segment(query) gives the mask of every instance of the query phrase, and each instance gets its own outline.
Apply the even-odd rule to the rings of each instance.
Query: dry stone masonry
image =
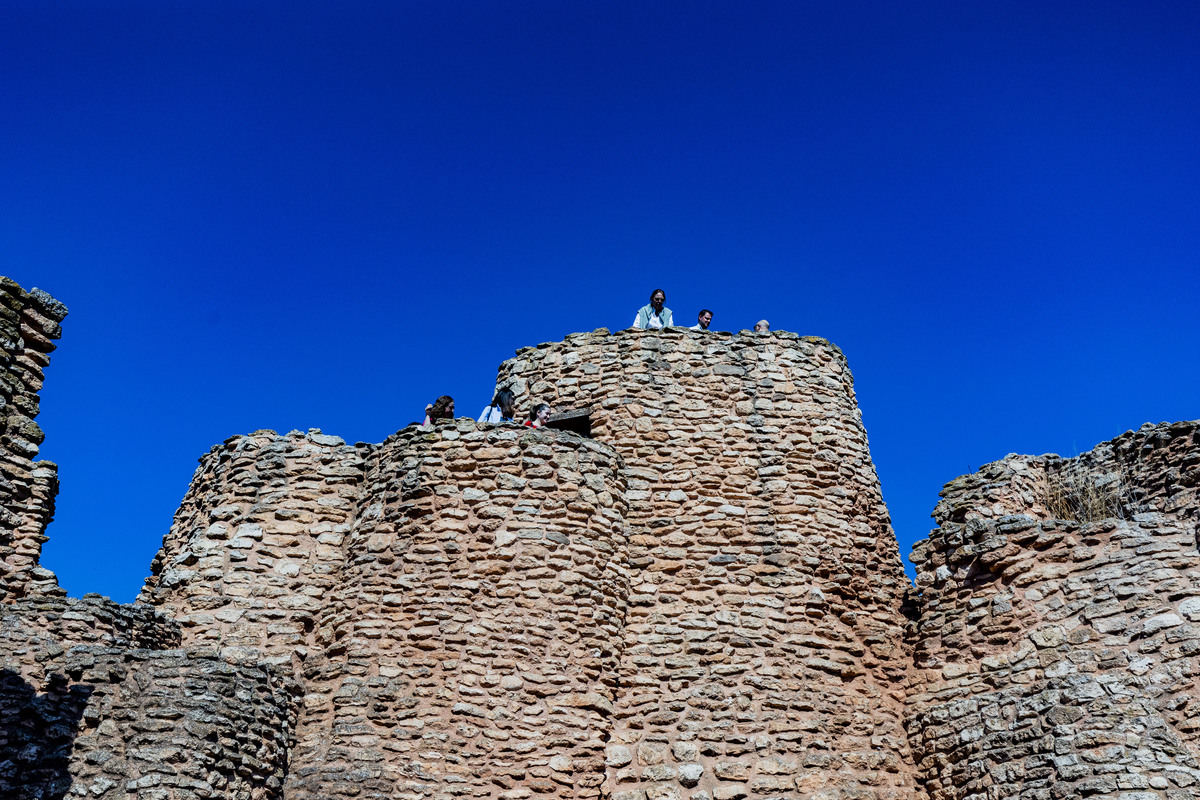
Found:
[[[1001,797],[1035,800],[1079,796],[1136,800],[1193,798],[1200,795],[1200,556],[1196,547],[1200,531],[1200,422],[1143,426],[1075,459],[1011,456],[947,485],[934,514],[940,527],[914,550],[918,587],[915,666],[908,696],[910,734],[922,778],[934,800]]]
[[[55,466],[37,461],[37,393],[66,308],[38,290],[26,292],[5,279],[0,285],[4,356],[0,563],[0,798],[287,798],[719,800],[977,800],[1088,797],[1136,800],[1193,798],[1200,787],[1198,675],[1200,422],[1143,427],[1075,459],[1012,456],[947,485],[935,514],[939,527],[914,550],[918,586],[906,580],[870,456],[846,359],[829,341],[782,332],[596,331],[522,350],[499,368],[498,384],[515,390],[522,405],[547,401],[564,414],[562,429],[480,425],[465,419],[403,429],[381,444],[349,443],[316,430],[234,436],[204,455],[136,604],[122,605],[95,595],[69,599],[37,561],[53,511]]]
[[[357,510],[369,446],[350,446],[315,429],[306,434],[262,431],[229,439],[204,456],[152,568],[139,601],[160,609],[181,624],[186,644],[215,646],[225,659],[240,661],[263,659],[289,665],[305,656],[322,602],[338,583],[345,554],[343,544]]]
[[[840,351],[824,340],[787,333],[705,334],[676,329],[663,332],[600,331],[521,351],[501,367],[498,384],[514,387],[521,405],[544,400],[556,408],[587,409],[593,436],[612,445],[626,463],[631,587],[605,789],[620,800],[646,800],[800,796],[895,798],[913,796],[914,785],[903,721],[903,683],[908,663],[902,609],[907,583],[870,458],[848,368]]]
[[[0,279],[0,336],[3,346],[3,434],[0,438],[0,659],[0,798],[279,798],[299,699],[299,684],[267,665],[230,663],[211,648],[182,648],[181,626],[144,604],[122,605],[95,595],[67,599],[53,574],[38,564],[57,489],[55,464],[33,461],[43,437],[36,423],[38,392],[66,307],[38,289],[27,293],[7,279]]]
[[[39,289],[26,292],[8,278],[0,277],[0,424],[0,592],[7,597],[19,597],[32,592],[43,594],[59,592],[54,575],[38,566],[46,526],[53,516],[57,482],[57,466],[49,461],[33,461],[45,436],[35,420],[39,412],[39,391],[61,330],[60,322],[67,316],[67,308]]]
[[[623,476],[612,448],[572,435],[507,426],[483,427],[464,419],[430,433],[411,428],[388,440],[369,460],[363,509],[346,540],[347,564],[318,625],[314,657],[306,664],[305,714],[299,732],[290,797],[487,795],[508,792],[588,797],[599,795],[605,746],[611,735],[615,683],[628,585]]]

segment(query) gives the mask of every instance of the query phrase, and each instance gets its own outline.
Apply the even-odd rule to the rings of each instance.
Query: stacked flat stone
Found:
[[[345,554],[343,542],[359,509],[366,458],[374,448],[368,445],[348,446],[342,439],[313,430],[280,435],[268,430],[231,438],[204,455],[138,600],[158,608],[181,623],[185,644],[216,646],[228,660],[254,662],[261,660],[287,664],[304,659],[322,602],[339,580]]]
[[[840,792],[880,798],[909,797],[913,772],[901,723],[906,662],[901,608],[906,583],[880,495],[844,359],[828,342],[789,335],[610,334],[600,331],[523,352],[501,367],[501,380],[528,401],[547,400],[562,408],[590,408],[594,442],[563,432],[458,422],[402,432],[380,446],[347,447],[300,434],[236,437],[204,458],[142,597],[181,620],[185,642],[222,644],[227,657],[293,659],[306,686],[288,796],[528,796],[541,795],[723,798]],[[290,583],[276,576],[278,563],[297,565]],[[338,477],[332,482],[316,474],[319,463]],[[287,612],[303,605],[302,627]]]
[[[56,797],[131,798],[281,798],[289,735],[295,724],[295,686],[257,667],[231,664],[202,649],[151,650],[120,647],[78,646],[40,651],[39,656],[50,677],[42,683],[25,682],[7,667],[0,672],[0,761],[6,766],[0,774],[0,796],[19,798]]]
[[[1200,527],[1200,422],[1143,426],[1076,458],[1011,456],[948,484],[934,514],[940,527],[914,549],[918,589],[915,667],[909,693],[909,729],[921,776],[934,800],[1002,797],[1029,800],[1080,796],[1134,800],[1195,798],[1200,789],[1200,557],[1196,548]],[[1064,480],[1111,494],[1110,518],[1087,520],[1053,518],[1053,488]]]
[[[39,566],[41,546],[46,539],[45,529],[54,514],[54,499],[58,488],[56,464],[48,461],[33,461],[45,436],[35,420],[39,412],[39,391],[61,330],[60,322],[68,315],[66,307],[38,288],[27,292],[9,278],[0,276],[0,602],[9,602],[30,594],[64,594],[52,573]]]
[[[292,663],[307,685],[288,796],[388,795],[399,784],[425,796],[466,782],[476,793],[526,782],[598,796],[627,585],[625,574],[624,485],[616,455],[604,445],[572,435],[507,426],[495,428],[461,420],[427,429],[409,428],[380,445],[349,447],[316,431],[280,436],[268,431],[232,438],[203,458],[141,598],[179,619],[185,645],[213,644],[228,661]],[[551,735],[559,745],[531,752],[530,743]]]
[[[631,585],[605,790],[619,800],[730,800],[773,797],[905,798],[918,796],[903,723],[903,685],[908,665],[902,608],[907,584],[870,456],[849,370],[840,350],[825,340],[786,333],[701,333],[682,330],[614,332],[602,330],[523,350],[500,367],[497,385],[515,390],[520,407],[548,401],[556,410],[589,409],[592,434],[614,448],[626,462]]]
[[[619,460],[609,446],[571,434],[511,426],[480,426],[466,419],[428,429],[409,428],[385,442],[370,459],[360,514],[347,540],[347,563],[338,586],[321,616],[315,657],[306,666],[306,695],[288,796],[298,798],[346,797],[555,796],[600,797],[605,745],[612,731],[612,709],[627,590],[624,482]]]

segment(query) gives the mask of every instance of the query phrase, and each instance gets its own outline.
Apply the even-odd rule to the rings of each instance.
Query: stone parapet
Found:
[[[12,602],[29,594],[65,595],[52,572],[39,566],[41,546],[46,539],[45,529],[53,517],[55,496],[58,488],[56,465],[48,461],[34,461],[45,435],[35,421],[39,411],[39,392],[55,341],[61,334],[60,322],[67,316],[67,308],[38,288],[27,292],[7,277],[0,277],[0,603]]]
[[[1200,666],[1200,583],[1196,491],[1200,474],[1200,423],[1143,426],[1074,459],[1011,457],[948,484],[936,513],[940,527],[913,549],[918,578],[915,667],[908,697],[910,735],[922,776],[934,800],[998,797],[1039,799],[1066,796],[1191,798],[1200,786],[1200,711],[1194,707]],[[1056,511],[1080,510],[1084,519],[1055,517]]]
[[[907,584],[874,471],[848,368],[840,350],[825,340],[786,333],[702,333],[683,330],[609,332],[603,329],[520,351],[500,367],[497,385],[515,390],[521,408],[548,401],[556,410],[588,409],[592,436],[612,446],[626,463],[631,587],[606,789],[618,800],[792,797],[920,798],[903,725],[903,690],[908,664],[902,608]]]

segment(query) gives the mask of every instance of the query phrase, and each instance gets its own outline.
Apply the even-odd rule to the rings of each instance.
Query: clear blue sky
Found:
[[[678,319],[690,322],[701,305],[715,309],[714,328],[740,330],[764,315],[778,328],[830,338],[845,350],[903,555],[926,533],[941,484],[1010,452],[1074,454],[1148,421],[1200,418],[1196,324],[1200,279],[1200,4],[1180,2],[484,2],[4,2],[0,3],[0,272],[55,295],[72,309],[43,392],[44,457],[60,463],[61,494],[42,559],[73,595],[95,590],[127,602],[136,594],[202,452],[237,432],[317,427],[352,440],[378,441],[416,418],[437,394],[452,393],[462,414],[477,414],[490,398],[497,365],[517,348],[583,330],[626,327],[652,287],[662,286]]]

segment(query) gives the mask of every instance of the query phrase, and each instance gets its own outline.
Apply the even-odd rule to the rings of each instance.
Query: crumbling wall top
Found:
[[[53,573],[38,565],[46,527],[52,519],[58,486],[56,465],[46,460],[34,461],[45,436],[35,420],[40,410],[39,394],[56,340],[62,336],[60,322],[67,316],[67,307],[40,289],[24,290],[8,277],[0,277],[0,602],[10,602],[29,594],[63,594]]]

